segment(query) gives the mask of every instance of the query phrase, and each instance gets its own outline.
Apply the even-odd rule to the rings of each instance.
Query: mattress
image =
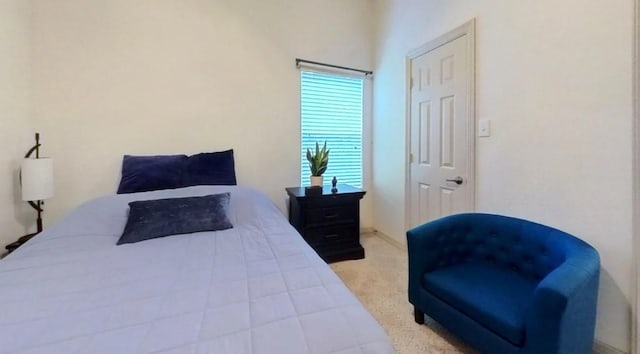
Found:
[[[270,200],[256,190],[231,186],[197,186],[186,188],[100,197],[84,204],[15,251],[0,262],[0,353],[256,353],[343,353],[393,353],[393,349],[383,329],[335,274],[300,237]],[[228,230],[177,235],[117,246],[116,242],[124,229],[130,201],[212,194],[231,191],[229,217],[234,227]]]

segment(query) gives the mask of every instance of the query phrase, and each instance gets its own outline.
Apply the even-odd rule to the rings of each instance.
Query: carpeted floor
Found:
[[[334,270],[384,328],[391,339],[398,354],[433,353],[441,353],[452,354],[457,353],[470,354],[474,352],[427,317],[425,325],[419,325],[414,322],[412,305],[407,300],[407,260],[406,251],[401,250],[383,239],[373,234],[365,234],[360,238],[366,253],[366,259],[339,262],[330,264]]]

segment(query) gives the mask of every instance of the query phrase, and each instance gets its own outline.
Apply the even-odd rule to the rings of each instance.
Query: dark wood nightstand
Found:
[[[350,186],[338,184],[336,193],[332,193],[332,186],[324,186],[321,195],[305,195],[305,187],[294,187],[286,188],[289,198],[289,221],[316,252],[328,263],[343,260],[364,258],[364,250],[360,243],[359,234],[359,202],[366,192]]]

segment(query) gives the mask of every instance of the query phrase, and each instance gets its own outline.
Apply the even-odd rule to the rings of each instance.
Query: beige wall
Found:
[[[33,114],[36,125],[48,138],[48,148],[56,159],[56,197],[49,203],[50,221],[56,220],[71,208],[92,197],[116,192],[122,154],[155,154],[192,153],[234,148],[239,184],[254,187],[266,192],[284,210],[285,187],[299,184],[299,76],[294,64],[295,57],[370,69],[372,53],[369,18],[372,10],[368,0],[341,1],[251,0],[230,1],[192,0],[58,0],[33,0]],[[363,222],[370,223],[365,211]]]
[[[29,121],[29,59],[30,55],[29,44],[29,2],[24,0],[0,0],[0,181],[0,231],[0,255],[4,249],[4,245],[13,241],[26,233],[28,222],[35,221],[35,213],[20,199],[18,179],[18,168],[21,158],[33,143]]]
[[[374,218],[377,229],[404,243],[405,227],[404,183],[405,179],[405,56],[411,50],[473,18],[477,18],[477,118],[492,120],[492,137],[477,139],[477,210],[527,218],[563,229],[588,241],[600,251],[603,265],[596,339],[617,348],[629,350],[629,301],[631,293],[631,114],[632,2],[564,1],[488,1],[380,0],[377,4],[377,31],[376,78],[374,86]]]

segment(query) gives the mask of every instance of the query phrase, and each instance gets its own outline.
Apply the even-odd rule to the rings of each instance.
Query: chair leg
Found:
[[[424,320],[424,313],[421,311],[415,306],[414,307],[414,316],[415,322],[422,325],[425,321]]]

